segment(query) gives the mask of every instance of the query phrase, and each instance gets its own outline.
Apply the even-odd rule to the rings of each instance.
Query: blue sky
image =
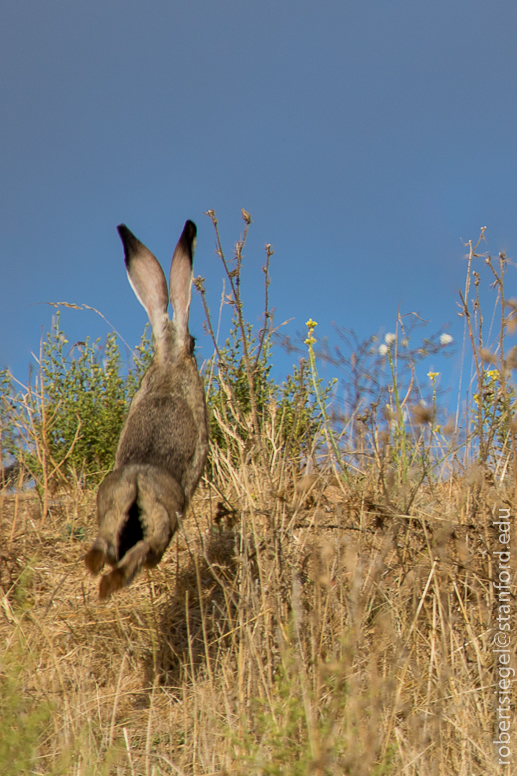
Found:
[[[206,277],[213,309],[218,305],[223,273],[214,254],[213,231],[204,211],[212,207],[218,214],[224,244],[229,252],[242,230],[241,207],[251,212],[254,221],[246,254],[245,293],[250,320],[261,312],[263,245],[274,245],[271,292],[277,322],[294,317],[286,332],[302,331],[309,316],[318,322],[317,336],[332,335],[332,321],[363,334],[393,330],[397,311],[417,311],[429,323],[429,333],[445,324],[457,342],[463,335],[457,312],[457,291],[464,286],[464,243],[486,225],[489,249],[515,255],[517,235],[517,5],[515,1],[445,0],[257,1],[87,0],[4,0],[0,6],[0,267],[0,367],[9,366],[22,381],[42,333],[50,327],[52,311],[44,302],[85,303],[100,310],[129,343],[136,345],[146,319],[127,282],[116,225],[124,221],[166,266],[185,219],[194,219],[200,231],[194,272]],[[64,311],[62,321],[70,342],[106,335],[106,324],[90,312]],[[190,324],[202,357],[212,352],[203,336],[201,303],[194,297]],[[289,367],[293,357],[277,354],[278,365]]]

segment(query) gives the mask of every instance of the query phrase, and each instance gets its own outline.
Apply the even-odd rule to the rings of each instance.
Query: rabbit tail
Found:
[[[142,566],[153,567],[159,562],[177,528],[178,518],[185,506],[185,496],[178,482],[164,470],[150,465],[133,464],[114,471],[107,475],[99,488],[97,502],[100,533],[85,558],[86,567],[94,574],[99,573],[107,561],[115,569],[102,578],[99,589],[100,599],[108,598],[115,591],[129,584]]]

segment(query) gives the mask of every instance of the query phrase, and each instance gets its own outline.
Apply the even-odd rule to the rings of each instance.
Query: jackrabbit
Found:
[[[117,226],[124,248],[126,268],[131,286],[148,315],[152,328],[155,351],[153,359],[132,402],[118,445],[114,470],[105,477],[97,493],[98,536],[85,557],[85,565],[94,574],[100,573],[106,561],[115,568],[100,581],[99,596],[102,600],[130,583],[141,567],[154,567],[160,561],[197,486],[205,464],[208,444],[204,390],[194,354],[194,340],[188,329],[196,229],[192,221],[187,220],[173,255],[170,271],[170,300],[174,311],[172,322],[167,315],[168,302],[167,283],[161,267],[154,255],[123,225]]]

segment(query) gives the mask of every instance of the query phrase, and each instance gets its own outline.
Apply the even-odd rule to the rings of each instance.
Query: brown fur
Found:
[[[172,321],[166,316],[167,300],[167,285],[160,266],[154,256],[122,225],[119,230],[124,246],[128,276],[137,296],[146,309],[153,328],[155,356],[134,397],[119,441],[114,470],[101,482],[97,497],[99,532],[94,544],[85,557],[85,565],[94,574],[100,573],[106,561],[115,568],[101,579],[98,596],[105,598],[130,583],[141,567],[153,567],[160,561],[197,486],[205,464],[208,442],[203,382],[198,372],[188,325],[195,225],[187,221],[173,256],[170,275],[170,295],[175,310]]]

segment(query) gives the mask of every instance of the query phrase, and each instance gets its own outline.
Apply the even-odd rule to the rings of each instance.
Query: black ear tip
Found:
[[[197,228],[195,223],[190,220],[186,220],[184,227],[183,234],[191,241],[195,239],[197,234]]]
[[[116,227],[124,247],[125,253],[127,257],[130,253],[136,252],[140,243],[134,234],[128,228],[125,224],[121,224]]]
[[[181,249],[187,253],[192,261],[195,248],[197,229],[195,223],[187,219],[177,245],[177,249]]]

